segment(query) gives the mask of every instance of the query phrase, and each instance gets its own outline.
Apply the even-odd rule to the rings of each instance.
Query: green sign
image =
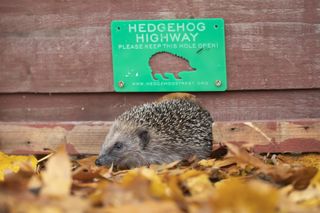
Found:
[[[224,25],[224,19],[216,18],[218,19],[194,19],[172,20],[141,20],[119,21],[112,21],[111,28],[114,81],[114,87],[116,92],[161,92],[184,91],[223,91],[227,89],[225,46]]]

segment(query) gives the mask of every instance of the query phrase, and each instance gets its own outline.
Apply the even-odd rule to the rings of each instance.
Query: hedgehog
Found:
[[[197,70],[190,65],[188,60],[181,56],[176,55],[169,52],[157,52],[156,54],[152,55],[150,59],[149,60],[149,64],[152,71],[152,76],[154,80],[160,80],[156,78],[155,74],[159,74],[161,75],[163,79],[170,79],[165,76],[166,71],[167,73],[171,73],[173,74],[175,79],[181,79],[179,75],[180,72],[190,72],[195,71]]]
[[[212,124],[213,120],[209,112],[198,104],[192,95],[179,95],[178,99],[170,95],[155,102],[149,103],[134,107],[117,117],[110,129],[102,146],[101,151],[95,163],[99,166],[105,165],[108,166],[114,165],[117,169],[128,169],[155,164],[161,164],[190,158],[194,156],[201,159],[210,157],[212,148]]]

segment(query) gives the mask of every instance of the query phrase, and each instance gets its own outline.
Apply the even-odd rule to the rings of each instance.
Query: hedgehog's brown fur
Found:
[[[125,112],[116,119],[107,136],[97,161],[97,165],[111,165],[112,163],[120,169],[131,168],[145,165],[154,164],[166,163],[177,160],[185,159],[194,155],[200,158],[206,158],[210,156],[212,144],[212,119],[208,111],[204,109],[190,95],[190,98],[169,99],[165,98],[157,102],[144,104],[140,106],[136,106]]]

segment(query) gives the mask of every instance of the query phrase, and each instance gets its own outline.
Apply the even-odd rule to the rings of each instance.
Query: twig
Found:
[[[54,153],[51,153],[47,155],[39,160],[38,159],[38,164],[43,161],[51,157]]]
[[[271,140],[273,139],[268,136],[256,126],[251,123],[253,122],[244,122],[244,124],[252,128],[259,133],[264,137],[270,142],[273,141]]]

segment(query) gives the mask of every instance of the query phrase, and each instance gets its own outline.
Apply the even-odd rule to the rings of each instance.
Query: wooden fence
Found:
[[[157,19],[221,17],[225,19],[226,27],[226,40],[228,91],[221,93],[202,93],[196,94],[217,122],[245,120],[249,121],[258,120],[282,120],[301,119],[305,120],[320,118],[320,0],[268,0],[264,1],[252,0],[232,0],[228,1],[216,0],[183,0],[179,1],[161,0],[148,1],[142,0],[110,0],[106,1],[96,0],[85,2],[81,1],[3,0],[0,3],[0,119],[2,126],[7,122],[41,122],[56,122],[111,121],[122,112],[134,105],[153,100],[162,95],[158,93],[136,94],[118,94],[113,91],[113,79],[111,57],[111,47],[109,26],[111,20],[128,19]],[[10,140],[0,138],[0,148],[10,152]]]

